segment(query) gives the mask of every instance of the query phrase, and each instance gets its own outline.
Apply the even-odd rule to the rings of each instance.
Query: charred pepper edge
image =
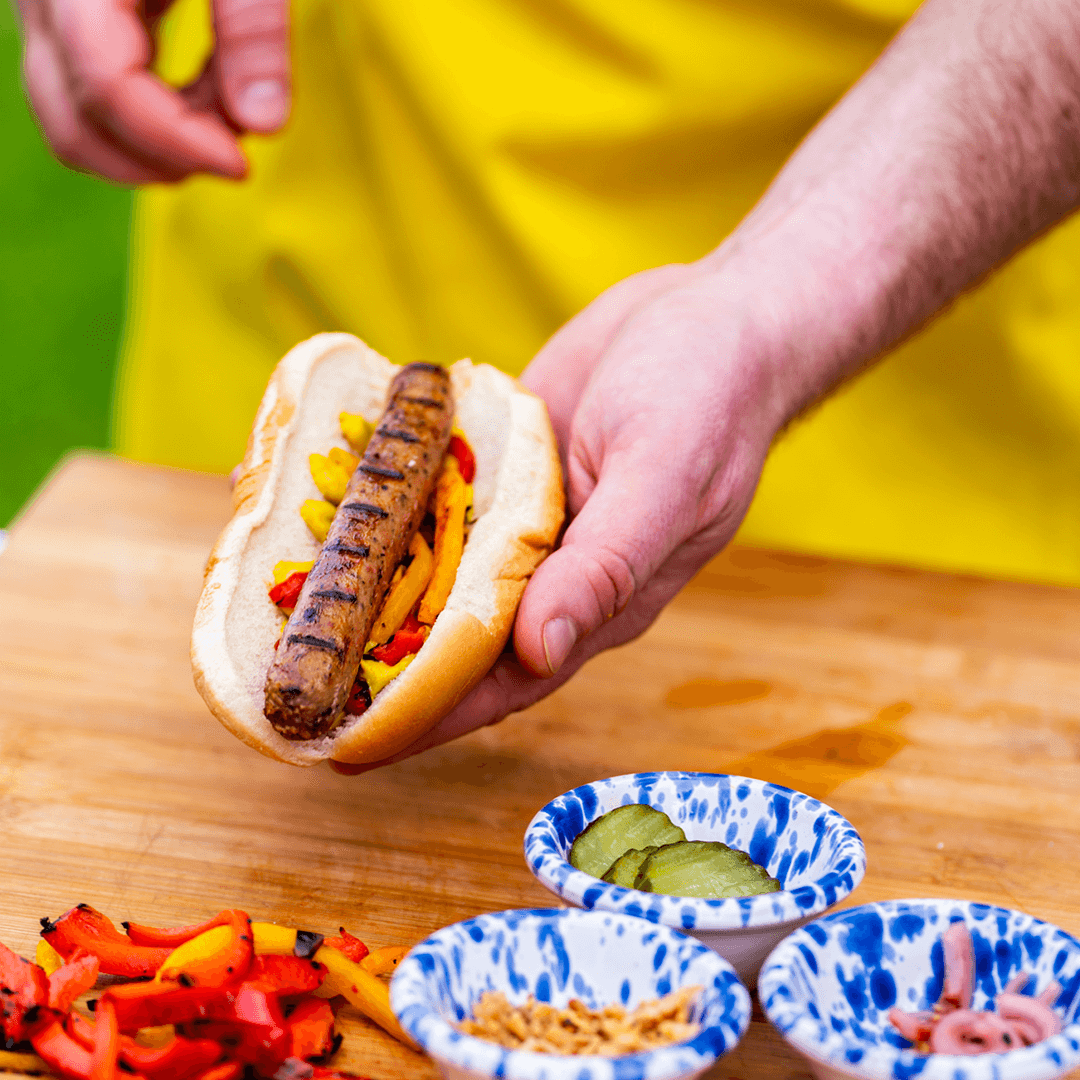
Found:
[[[298,929],[293,954],[301,959],[309,959],[316,963],[312,958],[325,939],[324,935],[310,931]]]

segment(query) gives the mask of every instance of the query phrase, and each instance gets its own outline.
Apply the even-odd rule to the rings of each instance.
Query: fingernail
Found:
[[[245,127],[256,130],[273,131],[285,121],[288,110],[288,99],[284,85],[276,80],[261,80],[250,84],[241,92],[237,101],[235,119]]]
[[[549,621],[545,624],[542,635],[546,661],[551,673],[555,674],[565,661],[577,641],[577,628],[570,618],[560,617]]]

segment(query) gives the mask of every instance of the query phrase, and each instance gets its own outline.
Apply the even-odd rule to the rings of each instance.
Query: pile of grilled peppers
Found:
[[[389,1008],[388,985],[378,976],[390,973],[407,950],[395,947],[369,952],[364,943],[343,930],[335,938],[252,920],[242,911],[228,909],[202,925],[163,929],[124,922],[122,930],[89,905],[80,904],[55,921],[44,919],[35,963],[27,962],[0,944],[0,1031],[7,1051],[31,1050],[57,1075],[70,1080],[235,1080],[244,1075],[273,1080],[333,1080],[349,1076],[325,1064],[339,1046],[330,999],[342,996],[395,1037],[411,1045]],[[132,981],[108,980],[100,996],[88,1003],[93,1018],[74,1010],[76,1000],[94,988],[102,974]]]

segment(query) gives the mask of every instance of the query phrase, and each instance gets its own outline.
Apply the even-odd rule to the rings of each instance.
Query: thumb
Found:
[[[214,21],[216,44],[214,59],[220,91],[227,114],[242,129],[267,134],[278,130],[287,118],[290,106],[290,71],[288,17],[288,0],[214,0]]]
[[[515,624],[515,644],[520,662],[536,675],[547,678],[557,672],[576,645],[622,612],[641,591],[692,527],[675,494],[678,484],[658,486],[651,470],[631,460],[614,461],[609,457],[594,490],[568,529],[559,548],[542,563],[528,584]],[[637,635],[649,620],[628,628],[623,641]]]

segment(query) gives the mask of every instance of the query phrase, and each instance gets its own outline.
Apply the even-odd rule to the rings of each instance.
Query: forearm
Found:
[[[781,424],[921,323],[1027,242],[1080,204],[1080,10],[1073,0],[929,0],[881,58],[807,138],[742,225],[700,266],[707,274],[698,287],[721,287],[721,303],[754,312],[756,345],[775,359],[777,417]]]
[[[732,537],[752,497],[764,459],[779,427],[1077,204],[1080,173],[1080,83],[1070,57],[1080,56],[1080,15],[1073,0],[928,0],[913,23],[799,149],[751,215],[717,251],[694,264],[660,267],[617,283],[552,337],[524,375],[547,402],[565,453],[571,521],[561,543],[530,580],[517,615],[514,644],[524,668],[551,681],[532,680],[505,658],[482,686],[415,751],[533,703],[595,653],[639,634],[681,586]]]

